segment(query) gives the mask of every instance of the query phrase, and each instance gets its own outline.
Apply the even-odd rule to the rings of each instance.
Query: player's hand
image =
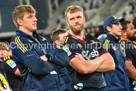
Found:
[[[39,57],[41,58],[41,59],[45,61],[48,61],[48,58],[44,55],[43,55]]]
[[[83,56],[79,53],[76,53],[75,57],[80,59],[81,60],[85,60]]]

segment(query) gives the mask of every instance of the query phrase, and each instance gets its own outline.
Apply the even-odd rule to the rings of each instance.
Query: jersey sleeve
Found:
[[[4,58],[3,65],[4,70],[10,72],[10,73],[14,73],[16,71],[17,67],[16,63],[13,61],[11,56],[8,56]]]
[[[97,42],[98,40],[97,44],[97,48],[99,51],[100,56],[106,53],[108,53],[108,52],[105,48],[103,44],[104,43],[101,43],[98,39]]]
[[[28,50],[28,48],[23,45],[28,43],[25,41],[27,39],[22,39],[21,41],[20,37],[16,37],[14,41],[16,43],[12,43],[12,52],[13,58],[17,59],[18,62],[22,64],[30,70],[33,72],[31,73],[40,74],[47,74],[51,72],[53,69],[54,71],[54,68],[49,62],[42,60],[38,54],[38,52],[40,52],[40,50],[38,51],[39,50]]]
[[[50,46],[46,46],[46,47],[44,51],[45,54],[49,54],[51,58],[50,62],[52,62],[52,63],[57,65],[63,67],[67,66],[69,63],[69,59],[67,55],[64,50],[56,48],[52,41],[50,39],[46,39],[48,40],[43,42],[47,45],[51,45]]]
[[[126,58],[128,61],[132,61],[133,59],[133,49],[129,48],[126,48],[125,50],[126,54]]]
[[[50,54],[51,58],[51,62],[59,66],[64,67],[68,65],[69,63],[69,59],[67,55],[64,50],[56,48],[54,49],[50,49],[50,52],[47,53]]]

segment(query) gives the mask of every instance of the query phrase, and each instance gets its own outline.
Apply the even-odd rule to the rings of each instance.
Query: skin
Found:
[[[95,71],[102,72],[110,71],[111,70],[115,70],[115,64],[112,57],[109,53],[106,53],[101,56],[96,58],[97,59],[89,60],[87,61],[81,58],[79,58],[75,57],[71,59],[70,65],[80,73],[86,74],[91,73]],[[84,18],[83,12],[79,11],[72,13],[67,12],[69,13],[67,13],[67,18],[66,22],[70,29],[69,33],[75,37],[79,39],[83,40],[84,36],[83,30],[85,21],[85,16]]]
[[[0,61],[3,61],[4,57],[6,57],[8,53],[8,51],[6,50],[1,50],[0,48]]]
[[[121,31],[122,27],[119,21],[117,24],[112,24],[112,28],[108,26],[107,27],[108,32],[113,35],[117,38],[119,38],[121,35]]]
[[[57,48],[60,49],[60,45],[68,34],[67,32],[65,33],[63,33],[59,34],[58,38],[59,36],[59,40],[56,40],[55,43]]]

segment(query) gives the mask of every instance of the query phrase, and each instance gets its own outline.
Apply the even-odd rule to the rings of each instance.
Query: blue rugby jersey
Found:
[[[114,36],[109,33],[107,33],[107,36],[103,42],[104,43],[104,47],[105,47],[108,52],[109,50],[109,52],[112,56],[114,60],[116,68],[115,71],[113,71],[105,72],[104,74],[107,85],[107,88],[106,86],[105,91],[117,91],[121,90],[125,91],[129,91],[129,81],[126,73],[125,66],[125,57],[126,59],[125,53],[119,41],[121,39],[116,39]]]
[[[52,64],[43,60],[39,57],[45,54],[44,50],[41,49],[40,47],[41,45],[39,44],[47,43],[46,38],[39,36],[34,32],[33,36],[30,35],[23,32],[19,30],[16,31],[16,36],[13,43],[12,42],[12,47],[13,61],[14,59],[22,75],[23,79],[23,91],[63,91],[67,88],[66,87],[61,77],[57,73],[54,69],[55,69],[55,66]]]
[[[107,51],[106,50],[102,48],[101,44],[98,39],[95,39],[97,38],[90,36],[92,35],[85,35],[84,39],[82,40],[79,39],[74,37],[73,36],[69,34],[66,38],[65,37],[63,49],[65,50],[68,55],[70,60],[74,57],[75,57],[76,53],[80,53],[86,60],[96,59],[95,58],[105,53],[107,53]],[[95,72],[88,74],[82,74],[77,71],[70,66],[69,65],[68,70],[69,70],[72,82],[72,88],[77,89],[95,88],[99,89],[100,88],[102,88],[106,86],[105,80],[102,72]]]
[[[135,56],[136,52],[136,44],[125,40],[121,40],[121,44],[122,44],[126,54],[126,58],[128,61],[132,61],[132,63],[136,69],[136,54]],[[133,89],[134,87],[133,82],[134,80],[133,79],[129,77],[129,82],[130,80],[129,84],[130,82],[129,86],[130,84],[130,89]]]

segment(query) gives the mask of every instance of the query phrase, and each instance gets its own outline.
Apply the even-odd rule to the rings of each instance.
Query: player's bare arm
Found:
[[[98,67],[97,71],[100,72],[104,72],[108,71],[115,70],[115,65],[113,57],[108,53],[106,53],[100,56],[104,59],[104,62]]]
[[[125,63],[126,71],[129,77],[135,80],[136,80],[136,70],[133,64],[132,65],[132,61],[128,60],[126,60]]]
[[[76,70],[80,73],[85,74],[91,73],[97,70],[100,65],[101,65],[104,60],[102,57],[98,57],[92,60],[87,60],[81,59],[77,57],[73,57],[75,58],[71,59],[70,65]]]

